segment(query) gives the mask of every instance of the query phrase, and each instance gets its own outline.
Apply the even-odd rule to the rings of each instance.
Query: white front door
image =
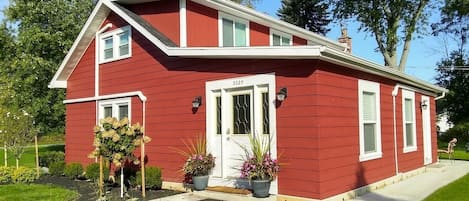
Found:
[[[242,147],[249,147],[249,136],[253,136],[265,140],[271,139],[271,153],[276,158],[275,115],[275,76],[271,74],[251,76],[207,82],[206,86],[207,108],[207,142],[209,146],[209,151],[216,157],[216,161],[215,167],[212,172],[209,185],[236,186],[247,186],[247,182],[239,179],[240,175],[240,169],[242,165],[245,154]],[[277,194],[277,183],[275,180],[271,189],[271,193]]]
[[[423,137],[424,147],[424,165],[426,165],[432,163],[432,149],[431,128],[430,107],[430,100],[428,96],[422,96],[421,104],[422,114]]]

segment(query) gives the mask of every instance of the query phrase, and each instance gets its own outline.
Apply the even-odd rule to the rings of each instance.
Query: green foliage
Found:
[[[89,164],[86,168],[85,175],[86,178],[91,180],[96,181],[99,179],[99,163],[91,163],[93,164]],[[108,178],[109,176],[109,172],[110,172],[108,168],[103,167],[103,176],[104,178]]]
[[[460,52],[463,52],[465,46],[469,37],[469,1],[465,0],[445,0],[445,4],[440,11],[441,18],[439,22],[432,24],[433,35],[437,35],[443,33],[452,36],[451,38],[455,40],[458,43]]]
[[[65,108],[62,102],[64,98],[64,90],[49,90],[48,85],[53,76],[92,10],[93,0],[65,0],[33,1],[11,0],[9,6],[4,10],[6,24],[12,25],[12,29],[3,29],[4,34],[0,33],[0,40],[4,39],[6,46],[2,46],[6,51],[2,51],[3,57],[8,59],[0,63],[5,63],[0,70],[0,78],[4,81],[10,83],[9,87],[12,92],[8,99],[1,101],[10,107],[24,110],[34,116],[35,127],[39,130],[39,134],[54,133],[63,133]]]
[[[14,172],[16,168],[10,167],[0,167],[0,185],[5,184],[13,183],[12,182],[12,178],[13,172]]]
[[[41,201],[71,201],[78,200],[79,196],[78,192],[66,189],[53,185],[26,184],[11,184],[9,185],[0,185],[0,200],[5,201],[15,200],[34,201],[34,200]]]
[[[440,136],[440,140],[444,142],[448,142],[453,138],[457,138],[458,140],[458,144],[469,142],[469,122],[465,122],[467,123],[462,123],[458,124],[453,127],[449,129],[444,133]]]
[[[12,182],[15,183],[28,183],[32,182],[37,179],[36,176],[36,170],[32,168],[22,167],[17,168],[19,169],[15,169],[12,175]]]
[[[309,30],[316,33],[324,35],[331,30],[327,28],[327,27],[331,20],[328,13],[329,5],[327,2],[319,0],[281,0],[282,6],[277,12],[277,14],[280,18],[282,20],[298,26]]]
[[[162,185],[161,173],[161,169],[157,167],[145,167],[145,184],[146,188],[153,189],[161,189]],[[138,171],[136,177],[136,182],[138,185],[142,185],[142,178],[141,171]]]
[[[64,172],[65,176],[66,176],[72,179],[76,179],[83,175],[83,166],[79,163],[70,163],[65,166]]]
[[[469,89],[469,71],[457,68],[457,66],[469,66],[469,61],[468,56],[461,53],[457,51],[451,53],[449,58],[444,59],[438,64],[439,68],[438,69],[437,84],[448,89],[449,93],[446,94],[445,98],[438,101],[437,104],[437,109],[439,113],[446,112],[448,115],[448,119],[454,124],[469,122]]]
[[[59,162],[54,162],[49,164],[49,174],[54,175],[60,176],[64,174],[65,164],[65,162],[63,161],[57,161]]]
[[[434,192],[426,198],[423,200],[426,201],[469,201],[469,196],[467,196],[468,191],[467,188],[469,185],[469,173],[461,178],[441,188]]]
[[[243,160],[244,162],[241,168],[241,178],[245,178],[250,180],[254,180],[259,179],[264,180],[266,179],[271,181],[275,179],[280,169],[280,166],[277,159],[273,159],[270,153],[270,138],[265,138],[262,140],[250,135],[249,138],[251,146],[247,147],[241,144],[237,144],[243,149],[244,153]]]
[[[378,45],[378,49],[384,57],[385,65],[403,71],[405,70],[407,58],[410,48],[410,43],[414,36],[414,33],[420,33],[424,30],[423,26],[427,24],[428,17],[431,13],[429,0],[402,0],[398,1],[390,0],[363,0],[359,1],[353,0],[343,0],[341,1],[332,1],[334,5],[333,11],[334,13],[334,18],[340,21],[353,18],[361,24],[359,30],[372,33]],[[398,63],[398,53],[397,49],[400,44],[402,45],[402,54]]]
[[[56,151],[51,151],[49,152],[44,152],[39,154],[39,165],[43,167],[49,167],[50,164],[55,162],[64,161],[65,157],[65,156],[64,152]]]

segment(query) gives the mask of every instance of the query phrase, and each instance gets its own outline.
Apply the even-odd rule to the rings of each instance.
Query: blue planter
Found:
[[[209,176],[207,175],[203,175],[205,176],[193,176],[192,179],[194,185],[194,189],[198,191],[205,190],[208,184],[208,182]]]
[[[251,183],[252,181],[253,196],[259,198],[264,198],[269,196],[269,193],[271,181],[269,180],[252,180]]]

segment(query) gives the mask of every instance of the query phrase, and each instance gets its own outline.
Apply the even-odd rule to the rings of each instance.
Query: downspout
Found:
[[[141,168],[142,184],[142,196],[144,197],[146,196],[145,187],[145,162],[144,164],[145,158],[145,143],[143,143],[143,139],[142,137],[141,150],[141,155],[140,160]],[[142,110],[143,115],[142,120],[142,125],[144,129],[145,129],[143,133],[143,137],[145,137],[145,132],[147,131],[146,126],[146,96],[143,100],[142,98]]]
[[[102,28],[96,32],[95,37],[95,97],[98,97],[99,95],[99,52],[99,46],[100,42],[98,37],[99,37],[100,34],[112,27],[112,25],[113,24],[109,23]],[[96,101],[96,125],[100,124],[99,123],[99,117],[98,112],[99,110],[98,101]]]
[[[396,97],[398,94],[399,85],[395,85],[395,86],[392,92],[393,100],[393,122],[394,146],[395,170],[395,174],[398,175],[399,171],[398,163],[398,159],[397,142],[397,137],[396,112]]]
[[[442,92],[442,95],[435,98],[434,100],[436,101],[445,97],[446,96],[446,92]]]

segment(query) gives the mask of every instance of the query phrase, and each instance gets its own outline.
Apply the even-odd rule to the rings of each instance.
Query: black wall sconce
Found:
[[[427,100],[423,100],[422,102],[421,100],[421,105],[420,105],[422,110],[426,110],[428,106],[428,101]]]
[[[279,92],[278,92],[276,96],[277,96],[277,100],[281,102],[282,102],[286,99],[288,95],[287,89],[288,88],[284,87],[282,88],[281,88]]]
[[[200,107],[202,104],[202,97],[200,96],[196,96],[192,102],[192,108],[196,109]]]

